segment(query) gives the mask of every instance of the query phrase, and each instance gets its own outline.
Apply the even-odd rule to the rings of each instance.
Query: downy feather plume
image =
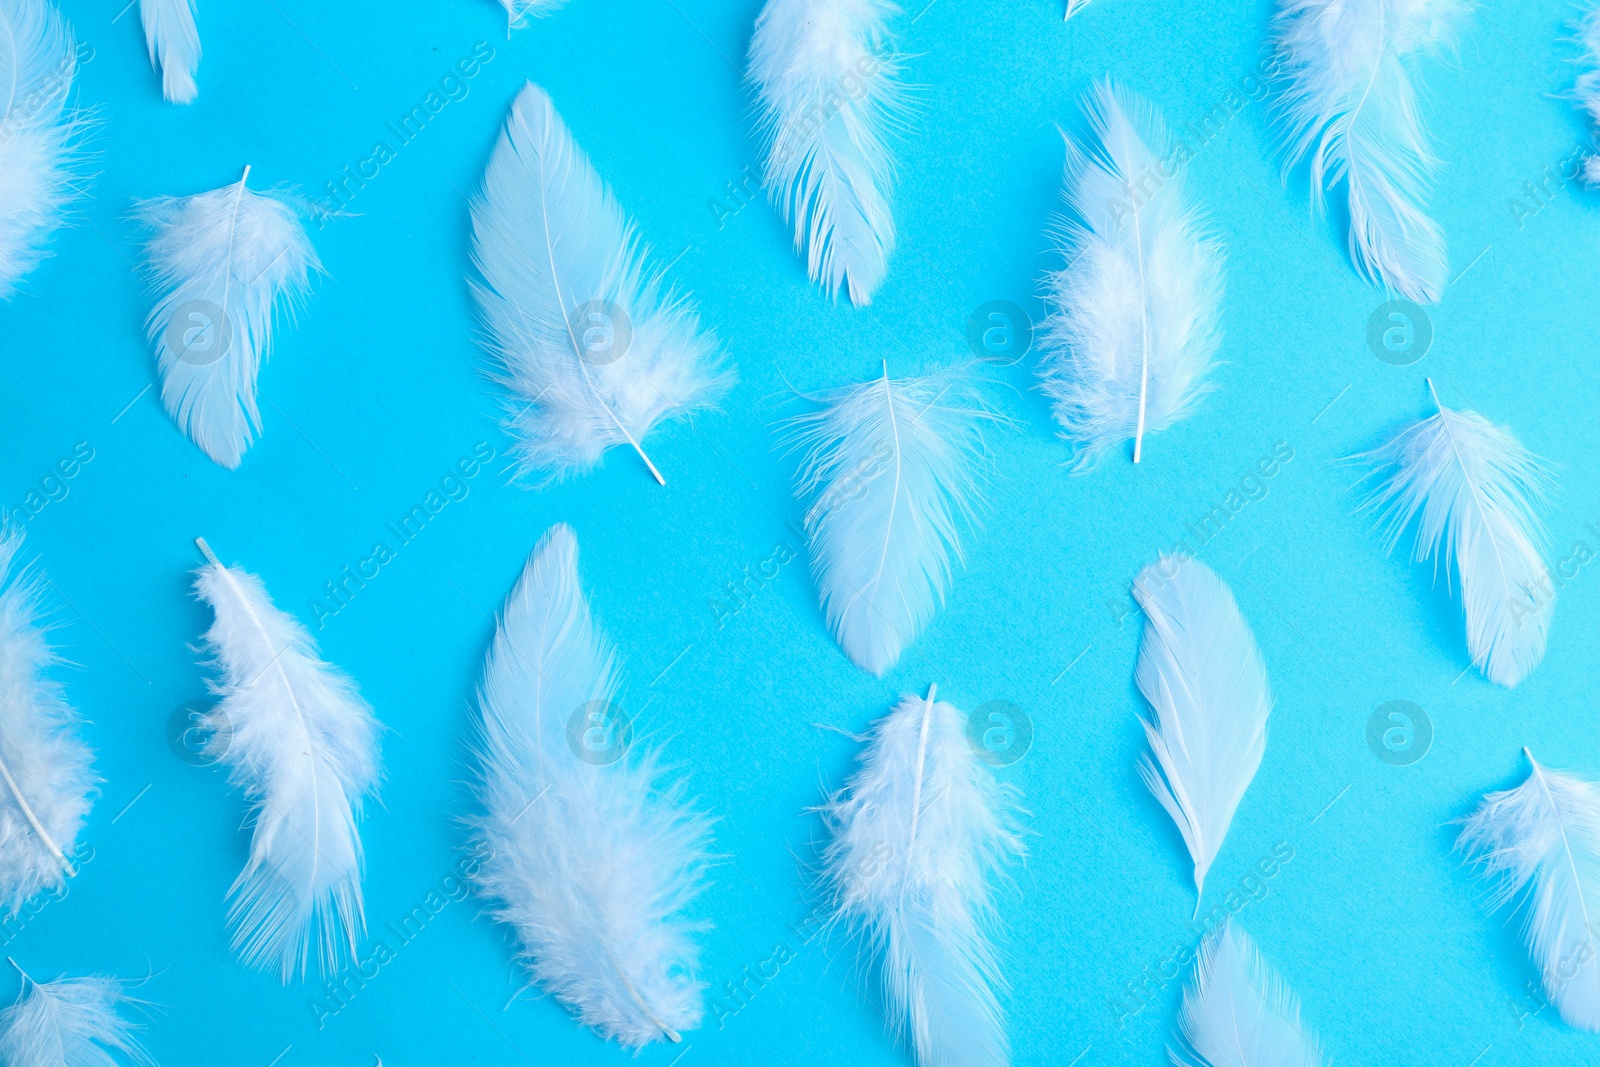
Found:
[[[1600,3],[1589,8],[1577,26],[1578,38],[1583,50],[1582,61],[1587,69],[1577,78],[1574,93],[1576,100],[1585,113],[1593,130],[1600,133]],[[1588,188],[1600,187],[1600,155],[1590,154],[1583,157],[1580,174]]]
[[[197,95],[195,76],[201,54],[200,42],[196,22],[195,0],[139,0],[141,17],[152,67],[162,73],[164,97],[172,103],[189,104]]]
[[[1538,547],[1545,535],[1534,505],[1544,499],[1550,479],[1540,460],[1527,451],[1507,428],[1497,427],[1475,412],[1445,408],[1433,392],[1437,414],[1406,427],[1380,448],[1351,458],[1373,465],[1361,511],[1375,515],[1392,551],[1408,527],[1416,520],[1415,562],[1431,561],[1457,577],[1465,616],[1467,644],[1472,663],[1491,681],[1510,689],[1523,679],[1543,659],[1555,590]]]
[[[1146,617],[1136,671],[1137,684],[1154,713],[1154,721],[1142,720],[1151,752],[1141,756],[1139,770],[1144,782],[1176,824],[1193,859],[1198,911],[1204,880],[1222,844],[1239,803],[1259,767],[1265,749],[1267,720],[1273,701],[1259,648],[1228,587],[1207,567],[1195,558],[1164,556],[1141,572],[1134,584],[1134,594]]]
[[[76,873],[71,857],[90,808],[93,785],[90,750],[77,738],[79,716],[63,699],[60,686],[46,677],[46,670],[59,662],[45,640],[38,613],[43,580],[22,568],[18,558],[22,545],[22,533],[12,530],[0,534],[0,914],[15,914],[36,892],[60,890],[66,878]]]
[[[951,557],[961,558],[958,525],[970,521],[977,482],[974,469],[985,456],[981,422],[1001,418],[981,398],[969,363],[915,378],[890,379],[886,363],[883,376],[874,381],[829,391],[814,397],[823,407],[785,421],[785,445],[804,451],[795,496],[810,502],[804,518],[813,571],[829,626],[844,651],[860,668],[881,676],[923,629],[942,602],[951,576]]]
[[[1600,787],[1584,779],[1544,768],[1524,749],[1533,770],[1525,782],[1514,789],[1488,794],[1477,811],[1466,819],[1457,843],[1491,883],[1490,911],[1513,905],[1521,912],[1523,940],[1542,974],[1545,993],[1568,1025],[1600,1033],[1600,954],[1595,943],[1600,931]]]
[[[707,857],[709,820],[686,803],[682,779],[662,788],[655,754],[629,751],[630,727],[615,705],[621,680],[614,650],[591,618],[579,580],[576,539],[571,528],[559,523],[539,542],[504,607],[479,689],[478,776],[473,789],[481,811],[468,820],[473,846],[484,859],[473,878],[493,917],[513,928],[520,959],[535,982],[601,1035],[633,1050],[699,1026],[704,984],[696,978],[698,924],[685,919],[684,911],[698,891]]]
[[[1010,1062],[1009,1041],[998,997],[1006,989],[993,946],[999,927],[990,891],[1005,862],[1024,853],[1012,794],[998,783],[967,741],[964,715],[950,704],[935,701],[932,687],[926,699],[908,696],[874,726],[854,776],[820,809],[832,836],[823,854],[824,888],[836,922],[859,936],[865,957],[880,964],[886,1018],[897,1037],[909,1042],[921,1067],[1002,1067]]]
[[[888,46],[884,25],[899,10],[888,0],[768,0],[757,20],[750,47],[748,79],[757,93],[764,155],[763,184],[783,219],[793,226],[796,251],[806,256],[809,276],[835,298],[843,285],[855,305],[866,305],[884,277],[896,239],[889,201],[894,166],[885,142],[885,127],[904,110],[899,66]]]
[[[528,24],[530,18],[542,18],[553,14],[565,5],[566,0],[498,0],[507,12],[508,22],[508,36],[510,30],[525,28]]]
[[[700,333],[695,311],[670,291],[663,293],[661,272],[646,266],[647,248],[565,126],[544,90],[529,82],[517,97],[471,208],[473,262],[482,279],[470,282],[488,332],[485,345],[498,360],[496,379],[510,391],[506,431],[516,440],[512,452],[519,473],[549,484],[593,469],[611,446],[631,444],[659,482],[666,483],[641,446],[646,435],[661,419],[710,407],[732,382],[721,366],[713,340]]]
[[[1447,277],[1444,234],[1421,206],[1430,174],[1438,165],[1425,132],[1407,64],[1411,57],[1443,43],[1468,9],[1467,0],[1281,0],[1274,28],[1282,89],[1276,107],[1284,138],[1284,177],[1309,158],[1312,205],[1321,210],[1325,191],[1344,181],[1348,198],[1350,255],[1365,279],[1422,303],[1438,299]]]
[[[154,1062],[135,1036],[136,1027],[118,1014],[121,1006],[138,1003],[126,994],[122,981],[96,976],[36,982],[23,973],[23,988],[17,1002],[0,1013],[0,1062],[9,1067],[119,1067],[123,1065],[154,1067]]]
[[[1168,1049],[1176,1067],[1322,1067],[1326,1062],[1318,1040],[1301,1022],[1298,998],[1266,961],[1243,930],[1229,921],[1209,937],[1198,956],[1192,980],[1185,989],[1178,1022],[1182,1049]]]
[[[1083,104],[1097,143],[1081,144],[1067,135],[1064,198],[1076,219],[1065,224],[1059,249],[1068,266],[1047,276],[1046,300],[1051,312],[1044,326],[1038,376],[1065,438],[1074,444],[1078,470],[1089,468],[1108,448],[1132,438],[1134,463],[1140,462],[1144,433],[1163,429],[1188,415],[1210,386],[1207,379],[1218,344],[1218,308],[1222,293],[1222,249],[1186,196],[1181,170],[1167,177],[1170,138],[1161,117],[1145,100],[1107,80],[1098,82]]]
[[[229,769],[231,784],[243,790],[252,807],[253,833],[249,860],[230,890],[229,922],[233,948],[248,966],[277,971],[284,982],[306,971],[313,953],[325,977],[354,955],[364,924],[361,884],[363,856],[357,829],[363,798],[374,793],[379,775],[375,718],[349,678],[319,658],[315,644],[303,625],[273,605],[261,580],[239,568],[222,566],[202,541],[209,563],[197,572],[194,591],[214,610],[215,620],[204,639],[219,681],[210,684],[219,701],[199,722],[210,739],[206,754]]]
[[[80,161],[79,142],[86,120],[69,102],[77,65],[76,45],[69,26],[49,0],[0,0],[0,299],[10,298],[18,283],[44,257],[46,241],[62,221],[66,206],[76,196]]]
[[[189,197],[163,197],[138,204],[137,214],[150,235],[146,245],[147,271],[159,298],[147,320],[147,332],[157,357],[163,404],[182,430],[218,464],[234,470],[261,425],[256,400],[257,373],[269,354],[274,311],[291,310],[309,291],[311,273],[322,269],[300,219],[302,205],[281,190],[260,194],[247,187],[248,166],[238,183]]]

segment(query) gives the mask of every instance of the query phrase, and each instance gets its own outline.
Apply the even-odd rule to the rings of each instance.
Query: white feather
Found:
[[[1466,622],[1467,645],[1473,663],[1489,680],[1509,688],[1521,681],[1543,658],[1554,597],[1552,581],[1537,547],[1545,535],[1534,505],[1543,499],[1550,478],[1539,459],[1528,452],[1506,428],[1498,427],[1476,413],[1445,408],[1434,393],[1437,414],[1405,427],[1382,447],[1352,458],[1372,463],[1371,482],[1362,510],[1376,515],[1380,526],[1388,531],[1390,551],[1416,519],[1415,562],[1434,560],[1436,574],[1441,564],[1458,577]]]
[[[1267,720],[1273,702],[1259,648],[1228,587],[1207,567],[1195,558],[1165,556],[1143,570],[1134,583],[1134,594],[1147,617],[1135,672],[1138,684],[1156,719],[1143,722],[1152,754],[1141,755],[1139,769],[1144,782],[1178,826],[1193,860],[1198,909],[1204,880],[1224,840],[1235,811],[1258,768],[1265,749]]]
[[[1281,0],[1274,27],[1283,85],[1276,107],[1285,144],[1285,176],[1309,158],[1312,205],[1322,208],[1324,190],[1345,181],[1350,225],[1349,248],[1354,265],[1365,278],[1421,303],[1439,298],[1448,270],[1443,232],[1421,207],[1429,175],[1438,165],[1425,132],[1407,64],[1413,56],[1442,44],[1468,9],[1467,0]]]
[[[662,274],[644,265],[647,254],[632,225],[571,136],[544,90],[529,82],[516,99],[472,206],[472,259],[482,279],[470,283],[489,333],[484,344],[498,360],[497,379],[512,393],[507,422],[519,474],[535,473],[546,483],[592,470],[609,448],[624,442],[634,447],[659,482],[663,479],[641,447],[645,436],[661,419],[711,406],[732,381],[720,366],[713,340],[700,333],[694,310],[670,292],[662,294]]]
[[[319,658],[315,644],[303,625],[273,605],[260,579],[236,567],[223,567],[201,543],[211,562],[196,573],[195,594],[211,606],[216,619],[204,639],[219,680],[211,685],[219,700],[201,721],[211,738],[210,754],[229,769],[231,784],[243,790],[254,811],[250,860],[230,889],[229,919],[234,950],[248,966],[277,970],[286,984],[294,973],[304,973],[313,952],[325,977],[353,954],[364,925],[361,883],[363,856],[357,826],[363,798],[374,793],[379,775],[375,718],[349,678]]]
[[[949,703],[935,702],[932,688],[925,700],[909,695],[874,725],[854,776],[820,809],[832,835],[823,855],[825,889],[836,921],[860,936],[865,954],[881,963],[881,983],[891,1030],[911,1044],[921,1067],[1002,1067],[1009,1062],[1009,1042],[998,996],[1006,988],[993,945],[999,927],[989,888],[1005,862],[1024,853],[1012,793],[998,784],[967,741],[964,715]]]
[[[692,934],[702,926],[685,919],[684,911],[700,887],[710,822],[685,802],[683,781],[660,787],[656,756],[622,749],[614,756],[579,758],[588,729],[617,729],[618,666],[612,647],[593,622],[580,584],[575,535],[559,523],[537,545],[502,612],[479,691],[478,776],[474,790],[481,812],[468,820],[474,846],[486,859],[474,877],[479,892],[490,900],[489,913],[515,930],[519,958],[537,983],[603,1036],[634,1050],[700,1024],[704,983],[694,977],[698,952]],[[628,733],[607,735],[610,745],[626,745]]]
[[[195,76],[201,54],[201,48],[196,22],[195,0],[139,0],[141,17],[152,67],[162,73],[164,97],[171,103],[189,104],[197,95]]]
[[[1219,340],[1217,320],[1222,291],[1222,250],[1185,194],[1181,168],[1168,175],[1172,157],[1168,132],[1158,113],[1143,99],[1105,79],[1083,101],[1097,143],[1080,144],[1067,135],[1064,197],[1076,219],[1065,224],[1060,250],[1068,265],[1047,278],[1048,319],[1044,323],[1038,376],[1065,438],[1074,444],[1079,469],[1089,468],[1106,449],[1132,438],[1134,463],[1139,463],[1144,433],[1164,429],[1189,414],[1210,386],[1207,378]]]
[[[519,29],[527,27],[529,18],[542,18],[553,14],[565,5],[566,0],[498,0],[506,10],[508,18],[508,29]]]
[[[1576,81],[1574,96],[1588,119],[1592,130],[1600,132],[1600,4],[1588,8],[1577,27],[1579,41],[1583,51],[1582,62],[1586,68]],[[1590,154],[1583,157],[1580,173],[1586,185],[1592,189],[1600,185],[1600,156]]]
[[[45,671],[59,662],[45,640],[38,614],[43,582],[38,576],[23,569],[18,559],[23,535],[14,530],[0,534],[0,912],[14,914],[37,892],[62,888],[66,877],[76,873],[70,858],[90,808],[93,785],[90,750],[78,738],[79,715],[63,700],[60,686],[48,678]]]
[[[1532,770],[1526,781],[1515,789],[1488,794],[1479,809],[1465,821],[1457,846],[1476,861],[1493,886],[1488,905],[1494,911],[1513,903],[1522,914],[1523,940],[1542,973],[1545,992],[1568,1025],[1600,1033],[1600,956],[1595,943],[1600,930],[1600,788],[1588,781],[1540,766],[1525,749]]]
[[[80,112],[68,104],[77,67],[76,47],[70,28],[49,0],[0,0],[0,299],[10,298],[18,283],[44,257],[46,241],[62,221],[65,208],[76,195],[81,157],[78,142],[87,123]]]
[[[898,64],[887,47],[885,24],[899,10],[888,0],[768,0],[757,19],[750,47],[748,78],[758,96],[764,157],[763,183],[784,221],[793,225],[795,249],[807,257],[809,276],[835,297],[843,285],[855,305],[867,305],[883,278],[896,240],[888,201],[894,166],[884,140],[885,126],[903,110]]]
[[[260,195],[247,187],[248,169],[234,185],[187,197],[164,197],[139,203],[137,213],[150,235],[146,245],[146,268],[159,299],[147,319],[147,332],[155,351],[162,380],[162,402],[181,429],[218,464],[234,470],[260,427],[255,391],[259,369],[269,355],[274,309],[291,310],[309,291],[311,273],[322,269],[299,217],[304,206],[279,190]]]
[[[917,378],[890,379],[886,363],[883,378],[815,396],[823,408],[786,420],[784,443],[804,452],[795,495],[810,502],[804,518],[814,575],[831,631],[848,656],[863,669],[881,676],[923,629],[943,600],[951,575],[951,557],[961,558],[958,525],[973,518],[971,499],[977,490],[974,468],[985,455],[980,423],[1000,417],[981,398],[969,365],[960,365]]]
[[[1298,998],[1260,954],[1242,929],[1230,922],[1211,935],[1201,950],[1192,980],[1185,989],[1179,1017],[1182,1050],[1168,1049],[1173,1062],[1180,1067],[1323,1067],[1325,1059],[1318,1040],[1301,1022]]]
[[[38,983],[24,974],[22,991],[17,1002],[0,1013],[0,1062],[9,1067],[119,1067],[126,1064],[154,1067],[154,1061],[135,1037],[135,1027],[117,1013],[123,1005],[137,1003],[124,992],[123,982],[97,975]]]
[[[1067,0],[1064,19],[1069,19],[1089,3],[1089,0]]]

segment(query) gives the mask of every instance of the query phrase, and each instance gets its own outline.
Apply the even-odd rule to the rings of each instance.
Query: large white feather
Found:
[[[750,47],[748,77],[758,96],[764,156],[763,183],[784,220],[793,226],[796,251],[806,255],[810,277],[835,297],[843,285],[855,305],[867,305],[885,274],[896,236],[888,200],[894,167],[884,139],[885,127],[903,109],[898,64],[887,47],[885,24],[898,10],[889,0],[768,0],[757,19]]]
[[[122,981],[98,976],[59,979],[41,984],[24,975],[22,991],[17,1002],[0,1013],[0,1062],[9,1067],[122,1067],[129,1064],[141,1067],[154,1067],[154,1061],[135,1036],[136,1027],[118,1014],[119,1007],[136,1002],[126,994]]]
[[[662,419],[712,405],[732,381],[720,365],[713,340],[700,333],[694,310],[662,287],[662,274],[646,266],[647,254],[632,225],[575,142],[544,91],[530,81],[517,97],[489,164],[481,192],[472,200],[472,259],[482,279],[470,282],[489,333],[484,344],[498,360],[497,378],[511,393],[507,431],[517,440],[512,452],[520,472],[551,482],[595,468],[607,449],[624,442],[635,448],[659,482],[662,477],[641,447],[646,434]]]
[[[152,67],[162,74],[164,96],[169,102],[189,104],[197,95],[195,76],[201,54],[201,48],[196,22],[195,0],[139,0],[141,17]]]
[[[248,167],[239,183],[189,197],[163,197],[138,204],[137,213],[150,235],[146,245],[146,267],[159,298],[147,320],[147,332],[155,351],[162,380],[162,402],[182,430],[218,464],[234,470],[261,425],[256,400],[257,375],[270,350],[274,309],[291,310],[309,290],[311,272],[322,269],[299,216],[303,206],[280,190],[260,195],[247,187]]]
[[[922,1067],[1002,1067],[1009,1062],[1009,1042],[998,996],[1006,986],[992,945],[999,931],[990,889],[1004,862],[1023,853],[1012,794],[1000,786],[967,741],[964,715],[949,703],[935,702],[932,688],[925,700],[909,695],[874,726],[854,776],[820,809],[832,835],[823,855],[823,876],[834,919],[861,937],[864,952],[879,963],[890,1029],[910,1042]]]
[[[1407,65],[1411,57],[1443,43],[1468,9],[1467,0],[1281,0],[1274,28],[1283,85],[1276,107],[1284,138],[1285,176],[1309,158],[1312,203],[1320,209],[1325,190],[1346,182],[1350,229],[1349,248],[1354,265],[1365,278],[1418,302],[1436,301],[1444,286],[1448,269],[1443,232],[1421,207],[1429,175],[1438,163],[1430,146]]]
[[[66,205],[75,197],[80,159],[79,140],[86,121],[69,103],[77,65],[76,47],[70,28],[49,0],[0,0],[0,299],[11,297],[18,283],[45,254],[46,241],[61,222]]]
[[[1383,446],[1354,458],[1372,463],[1371,483],[1362,510],[1376,515],[1392,550],[1415,518],[1417,525],[1414,561],[1432,560],[1459,578],[1471,662],[1490,680],[1509,688],[1521,681],[1543,659],[1555,591],[1538,547],[1545,534],[1534,505],[1543,498],[1549,477],[1539,459],[1528,452],[1512,434],[1474,412],[1445,409],[1434,392],[1437,414],[1405,427]]]
[[[1578,38],[1583,50],[1582,62],[1586,69],[1576,80],[1574,95],[1589,121],[1592,130],[1600,132],[1600,3],[1588,8],[1577,27]],[[1593,188],[1600,184],[1600,155],[1588,154],[1582,160],[1580,175],[1588,187]]]
[[[1243,930],[1229,921],[1210,936],[1199,954],[1193,978],[1185,990],[1178,1022],[1182,1049],[1168,1049],[1173,1062],[1180,1067],[1323,1067],[1325,1060],[1318,1040],[1301,1022],[1298,998],[1266,961]]]
[[[313,952],[325,977],[353,954],[364,925],[361,883],[363,856],[357,826],[363,798],[374,793],[379,775],[375,718],[350,679],[318,657],[315,643],[302,625],[273,605],[260,579],[238,568],[222,566],[201,542],[211,562],[196,573],[195,593],[212,607],[216,619],[204,638],[219,680],[211,685],[219,700],[201,721],[210,738],[209,754],[230,770],[230,783],[244,791],[254,811],[250,859],[230,890],[229,920],[234,949],[248,966],[278,970],[284,982],[304,971]]]
[[[829,391],[814,398],[824,406],[786,421],[785,444],[804,453],[796,484],[796,497],[810,501],[805,517],[813,572],[830,628],[847,655],[863,669],[879,675],[890,668],[942,603],[951,575],[951,556],[961,558],[958,525],[971,519],[977,461],[984,455],[981,422],[999,417],[981,398],[970,365],[960,365],[917,378],[890,379],[886,363],[883,376],[874,381]]]
[[[1134,594],[1147,617],[1135,672],[1139,687],[1154,713],[1154,721],[1143,721],[1151,753],[1141,755],[1139,769],[1144,782],[1178,826],[1193,860],[1198,909],[1204,880],[1222,844],[1239,803],[1258,768],[1265,749],[1267,719],[1273,702],[1259,648],[1228,587],[1197,558],[1165,556],[1143,570],[1134,583]]]
[[[77,738],[79,715],[64,701],[60,687],[45,674],[58,660],[46,642],[38,616],[42,581],[23,569],[18,559],[23,535],[14,530],[0,534],[0,910],[14,914],[38,891],[59,889],[74,871],[71,857],[91,805],[93,782],[90,750]]]
[[[1064,198],[1076,218],[1064,224],[1060,249],[1068,265],[1048,275],[1046,300],[1051,312],[1044,325],[1038,375],[1065,437],[1074,444],[1079,470],[1090,466],[1109,447],[1132,438],[1134,463],[1140,460],[1144,433],[1166,428],[1187,415],[1210,387],[1207,378],[1218,343],[1218,308],[1222,292],[1222,250],[1187,197],[1180,170],[1168,176],[1170,138],[1161,117],[1145,100],[1107,80],[1097,83],[1083,103],[1096,142],[1081,144],[1067,135]]]
[[[515,930],[520,959],[535,981],[597,1032],[633,1050],[664,1038],[674,1041],[701,1021],[703,983],[694,976],[698,952],[685,909],[700,887],[710,822],[685,802],[683,781],[660,788],[655,755],[627,751],[628,732],[608,734],[599,756],[586,738],[590,730],[616,731],[619,681],[615,653],[592,619],[579,581],[576,540],[571,528],[559,523],[539,543],[505,605],[479,690],[478,778],[473,789],[482,811],[468,820],[474,845],[486,857],[474,879],[493,916]]]
[[[1542,973],[1545,992],[1568,1024],[1590,1031],[1600,1031],[1600,954],[1595,941],[1600,932],[1600,788],[1588,781],[1540,766],[1525,749],[1532,770],[1526,781],[1515,789],[1487,794],[1478,810],[1466,819],[1457,843],[1494,884],[1488,904],[1492,911],[1513,903],[1522,913],[1523,939]]]

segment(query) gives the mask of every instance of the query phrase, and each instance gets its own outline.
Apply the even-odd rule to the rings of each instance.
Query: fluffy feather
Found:
[[[884,24],[899,10],[888,0],[768,0],[757,20],[750,47],[748,78],[757,93],[764,155],[763,184],[784,220],[793,226],[796,251],[806,255],[810,277],[835,297],[844,285],[853,304],[866,305],[884,277],[896,237],[888,200],[894,167],[884,139],[885,126],[903,111],[898,64],[888,50]]]
[[[1436,573],[1442,562],[1459,577],[1471,661],[1489,680],[1509,688],[1520,682],[1543,658],[1555,591],[1538,547],[1544,536],[1534,505],[1543,499],[1550,478],[1538,458],[1529,453],[1506,428],[1496,426],[1475,412],[1446,409],[1433,393],[1437,414],[1405,427],[1379,449],[1351,458],[1374,465],[1362,511],[1376,515],[1379,525],[1388,531],[1390,552],[1415,518],[1418,527],[1413,557],[1418,562],[1433,559]]]
[[[1600,130],[1600,5],[1594,5],[1586,12],[1578,25],[1578,39],[1583,51],[1582,61],[1587,69],[1577,78],[1574,93],[1576,100],[1585,113],[1593,129]],[[1586,185],[1592,189],[1600,185],[1600,156],[1590,154],[1583,157],[1580,174]]]
[[[260,579],[236,567],[223,567],[201,542],[210,562],[196,573],[195,594],[211,606],[216,619],[204,639],[220,680],[210,686],[220,699],[200,722],[211,738],[212,757],[229,768],[231,784],[243,790],[252,806],[254,827],[249,860],[230,890],[229,918],[233,947],[248,966],[278,970],[284,982],[307,969],[308,958],[314,951],[324,976],[333,973],[354,950],[364,925],[361,885],[363,858],[357,825],[363,798],[374,793],[379,776],[375,718],[349,678],[318,658],[316,646],[302,624],[273,606]]]
[[[634,447],[658,481],[665,482],[641,447],[645,436],[661,419],[711,406],[732,381],[720,366],[713,341],[700,333],[694,310],[670,292],[662,293],[662,275],[645,264],[647,252],[623,212],[573,139],[544,91],[530,82],[517,97],[488,167],[481,192],[472,200],[472,259],[482,279],[471,284],[488,332],[485,345],[498,360],[497,379],[512,393],[507,425],[519,474],[535,473],[546,483],[592,470],[611,446],[626,443]]]
[[[682,781],[659,789],[656,757],[623,751],[608,763],[579,757],[585,727],[617,728],[612,712],[620,684],[615,653],[593,622],[579,581],[575,535],[559,523],[541,540],[505,605],[479,690],[478,776],[474,790],[481,812],[468,820],[473,846],[485,859],[474,878],[478,891],[490,900],[489,913],[515,930],[520,959],[535,981],[597,1032],[633,1050],[664,1038],[674,1041],[701,1021],[703,983],[694,976],[698,952],[684,911],[700,887],[710,822],[684,802]],[[627,735],[612,735],[609,742],[625,745]]]
[[[247,187],[248,166],[239,183],[189,197],[164,197],[140,203],[136,212],[150,235],[146,245],[146,268],[159,299],[147,319],[147,333],[155,350],[162,381],[162,402],[182,430],[218,464],[234,470],[260,425],[255,393],[259,368],[269,355],[274,309],[290,310],[308,293],[311,273],[322,269],[300,218],[301,205],[280,190],[260,195]]]
[[[1023,853],[1013,799],[976,756],[966,737],[964,716],[930,690],[927,699],[908,696],[874,726],[853,778],[820,809],[832,835],[823,855],[823,876],[834,919],[860,936],[865,952],[881,963],[881,982],[891,1029],[911,1044],[922,1067],[1002,1067],[1009,1062],[1009,1044],[998,996],[1005,986],[992,943],[999,930],[989,888],[1005,862]]]
[[[104,977],[63,978],[39,984],[24,974],[22,991],[17,1002],[0,1013],[0,1062],[10,1067],[117,1067],[124,1064],[154,1067],[154,1061],[135,1037],[136,1028],[117,1013],[124,1004],[137,1003],[125,993],[122,982]]]
[[[881,379],[820,394],[821,409],[786,420],[784,444],[804,451],[796,486],[797,498],[811,501],[804,517],[813,571],[830,628],[847,655],[861,668],[878,675],[890,668],[942,604],[951,573],[951,555],[960,558],[959,520],[971,521],[976,484],[974,468],[984,453],[981,422],[999,418],[983,401],[969,365],[961,365],[916,378],[890,379],[886,363]]]
[[[1179,1020],[1182,1050],[1168,1049],[1174,1064],[1180,1067],[1323,1067],[1325,1059],[1317,1039],[1301,1022],[1298,998],[1264,959],[1244,931],[1230,922],[1212,934],[1201,950],[1191,982],[1185,989]]]
[[[197,95],[195,76],[201,54],[200,42],[196,25],[195,0],[139,0],[141,17],[152,67],[162,73],[164,97],[171,103],[189,104]]]
[[[1421,207],[1429,175],[1438,165],[1425,132],[1407,64],[1411,57],[1443,43],[1468,9],[1467,0],[1281,0],[1274,26],[1282,89],[1275,106],[1284,138],[1285,176],[1309,158],[1312,203],[1321,209],[1325,190],[1345,181],[1350,224],[1349,247],[1354,265],[1365,278],[1421,303],[1437,300],[1446,281],[1447,263],[1443,232]]]
[[[1141,756],[1139,767],[1144,782],[1178,826],[1193,860],[1198,909],[1204,879],[1222,844],[1234,814],[1261,761],[1265,748],[1267,719],[1273,702],[1259,648],[1228,587],[1198,559],[1165,556],[1140,572],[1133,591],[1147,618],[1135,671],[1138,684],[1156,719],[1143,721],[1151,754]]]
[[[23,535],[14,530],[0,534],[0,910],[13,915],[38,891],[59,889],[75,871],[70,858],[91,806],[93,782],[90,750],[77,738],[78,715],[63,699],[60,687],[45,676],[48,668],[59,662],[45,640],[38,616],[42,581],[22,568],[18,560]]]
[[[1167,176],[1171,140],[1162,119],[1146,101],[1106,80],[1096,85],[1083,104],[1097,143],[1082,145],[1067,135],[1064,198],[1077,220],[1065,223],[1060,251],[1068,266],[1048,275],[1046,299],[1051,312],[1043,327],[1038,376],[1065,438],[1074,444],[1079,470],[1090,467],[1107,448],[1132,438],[1134,463],[1140,462],[1143,434],[1165,428],[1189,414],[1209,386],[1207,378],[1218,343],[1218,306],[1222,295],[1221,248],[1185,195],[1181,170]]]
[[[542,18],[553,14],[565,5],[566,0],[498,0],[506,10],[508,18],[508,30],[525,28],[530,18]]]
[[[1523,938],[1534,961],[1541,969],[1546,995],[1557,1007],[1564,1022],[1584,1030],[1600,1032],[1600,958],[1594,939],[1600,932],[1600,788],[1586,780],[1544,768],[1524,749],[1533,770],[1525,782],[1515,789],[1488,794],[1479,809],[1465,821],[1457,846],[1476,862],[1493,886],[1488,903],[1491,911],[1514,903],[1522,913]]]
[[[46,241],[61,222],[66,207],[75,196],[80,160],[79,140],[86,123],[79,111],[68,104],[77,67],[76,47],[70,28],[49,0],[0,0],[0,299],[11,297],[19,281],[44,257]]]

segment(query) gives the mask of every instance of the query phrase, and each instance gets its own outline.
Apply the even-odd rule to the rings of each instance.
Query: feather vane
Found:
[[[23,974],[23,990],[17,1002],[0,1013],[0,1061],[11,1067],[118,1067],[129,1064],[139,1067],[154,1067],[154,1061],[136,1038],[136,1027],[119,1014],[119,1007],[136,1002],[126,994],[122,982],[99,976],[60,979],[39,983]]]
[[[201,53],[201,47],[196,22],[195,0],[139,0],[141,17],[152,67],[162,73],[164,97],[170,102],[184,104],[192,102],[198,93],[195,78]]]
[[[1178,1022],[1182,1049],[1168,1049],[1176,1067],[1323,1067],[1326,1061],[1318,1040],[1301,1022],[1298,998],[1266,960],[1242,929],[1229,921],[1209,937],[1200,953],[1192,980],[1185,989]]]

